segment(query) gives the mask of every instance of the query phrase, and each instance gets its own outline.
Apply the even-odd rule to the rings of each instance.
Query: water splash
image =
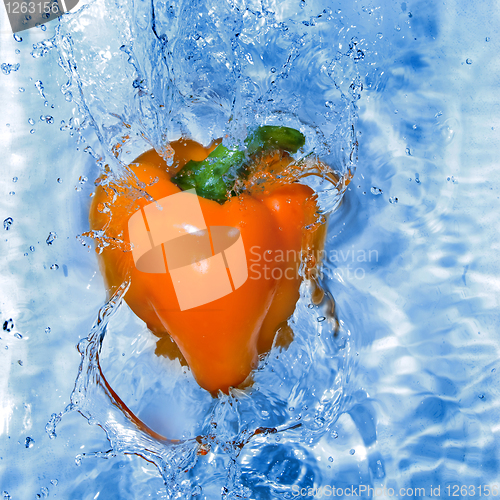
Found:
[[[127,175],[127,163],[151,146],[169,162],[173,158],[169,142],[186,135],[206,144],[221,136],[227,145],[242,144],[250,128],[260,125],[286,125],[303,131],[307,145],[295,156],[298,163],[318,157],[333,168],[341,182],[335,187],[322,176],[312,176],[305,181],[318,192],[318,203],[326,216],[337,208],[354,172],[358,146],[355,128],[358,101],[364,86],[358,71],[369,53],[362,38],[355,35],[352,25],[326,6],[304,6],[299,2],[278,6],[271,2],[225,1],[178,2],[169,8],[158,2],[122,5],[118,11],[115,3],[105,0],[93,0],[75,14],[64,15],[54,38],[36,46],[32,57],[42,57],[55,46],[68,81],[60,88],[67,100],[75,102],[81,115],[61,122],[61,129],[80,134],[90,124],[96,131],[103,153],[85,148],[110,180]],[[314,485],[320,474],[309,449],[331,434],[343,404],[344,388],[353,366],[350,329],[337,319],[333,298],[326,283],[318,279],[318,283],[303,282],[299,304],[289,324],[296,338],[286,350],[276,346],[260,360],[252,387],[213,399],[196,386],[189,372],[181,371],[176,363],[170,363],[169,380],[148,371],[154,357],[149,349],[134,351],[129,357],[131,369],[123,369],[122,353],[113,348],[114,331],[137,340],[140,333],[109,325],[127,311],[121,304],[128,287],[125,283],[101,309],[90,334],[77,345],[82,358],[70,404],[60,414],[53,414],[46,428],[49,437],[56,438],[56,427],[64,415],[75,410],[104,430],[112,448],[91,455],[108,459],[119,454],[136,454],[156,465],[167,486],[167,498],[222,491],[223,498],[246,497],[263,475],[275,478],[263,487],[269,495],[289,493],[294,485]],[[181,401],[188,409],[185,427],[178,435],[163,435],[162,423],[146,424],[151,418],[144,406],[153,389],[136,380],[150,380],[155,388],[155,400],[162,399],[173,407]],[[301,448],[308,474],[302,475],[294,450]],[[223,474],[213,474],[213,463],[222,467]],[[38,92],[45,99],[43,84],[36,81]],[[280,469],[286,464],[292,468],[284,475]],[[135,398],[129,397],[132,386]]]

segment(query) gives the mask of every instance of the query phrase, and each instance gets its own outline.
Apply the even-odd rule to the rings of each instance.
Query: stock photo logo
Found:
[[[132,252],[134,263],[138,271],[145,273],[169,273],[171,277],[181,311],[207,304],[231,293],[244,284],[248,277],[247,261],[242,238],[238,228],[227,226],[206,226],[203,214],[196,191],[192,189],[165,197],[144,207],[131,216],[128,223],[130,243],[133,245]]]
[[[13,34],[45,24],[53,20],[74,9],[78,4],[80,0],[4,0],[4,4]]]

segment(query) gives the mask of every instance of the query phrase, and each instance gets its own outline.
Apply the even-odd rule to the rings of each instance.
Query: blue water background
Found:
[[[32,57],[33,45],[53,37],[58,22],[22,34],[20,43],[11,36],[2,11],[0,63],[20,64],[19,70],[0,74],[3,100],[0,133],[4,164],[1,176],[1,218],[14,220],[2,234],[1,321],[7,328],[0,331],[0,490],[15,498],[55,497],[77,499],[168,498],[175,485],[184,490],[180,497],[220,498],[223,485],[248,498],[294,498],[292,485],[304,487],[367,485],[382,488],[423,488],[440,487],[442,497],[455,485],[466,485],[468,496],[479,497],[479,485],[500,485],[498,386],[498,227],[499,79],[500,17],[497,7],[449,0],[438,5],[427,2],[329,6],[338,25],[331,39],[338,43],[340,27],[349,27],[364,58],[354,63],[345,44],[333,77],[347,95],[357,73],[363,86],[357,106],[357,122],[338,98],[315,100],[313,95],[332,91],[318,58],[311,57],[312,67],[300,63],[276,94],[287,104],[296,85],[312,100],[285,115],[286,124],[305,123],[310,147],[328,156],[313,133],[316,123],[334,147],[347,142],[351,120],[359,143],[356,173],[340,208],[330,217],[324,285],[335,299],[342,337],[334,343],[317,323],[318,311],[308,312],[307,289],[296,315],[298,338],[294,350],[263,367],[256,379],[263,395],[297,358],[305,366],[291,367],[289,377],[307,375],[304,384],[315,389],[328,374],[335,373],[334,391],[342,400],[316,422],[317,400],[313,390],[294,394],[295,404],[279,411],[287,423],[303,420],[305,430],[251,439],[232,466],[230,453],[218,452],[199,460],[179,481],[166,487],[155,465],[131,454],[75,460],[76,455],[111,449],[104,431],[75,411],[63,416],[53,440],[45,431],[46,422],[69,404],[81,358],[74,346],[88,334],[106,297],[91,243],[76,237],[88,229],[87,214],[94,180],[99,171],[95,157],[103,156],[122,132],[108,112],[121,111],[120,84],[137,106],[129,115],[145,117],[133,129],[158,146],[166,129],[136,96],[147,90],[129,85],[135,69],[122,79],[102,71],[108,59],[105,49],[101,68],[95,54],[87,54],[86,93],[83,98],[98,121],[79,131],[75,120],[83,121],[81,110],[60,91],[68,81],[60,51],[46,43],[44,57]],[[102,368],[130,406],[166,435],[192,437],[218,419],[230,428],[239,414],[214,403],[178,365],[163,363],[151,356],[155,340],[124,306],[113,318],[103,349]],[[213,94],[201,95],[197,99],[206,105],[167,119],[170,133],[189,132],[204,142],[226,130],[231,103],[219,102],[220,116],[214,112]],[[85,19],[96,19],[77,12],[66,25],[94,35],[93,46],[104,45],[106,24],[120,26],[114,14],[101,16],[100,29],[85,28]],[[307,23],[326,6],[289,2],[287,15]],[[239,123],[247,122],[255,92],[239,88]],[[259,401],[259,390],[242,400],[260,410],[271,400]],[[147,148],[142,138],[132,140],[128,158]],[[111,405],[94,408],[100,419],[114,418]],[[330,347],[331,366],[314,348]],[[316,33],[327,47],[329,23]],[[228,129],[235,141],[244,133],[235,126]],[[330,156],[331,162],[346,160],[337,149]],[[153,75],[156,61],[149,61],[143,72]],[[184,16],[202,3],[185,3]],[[125,422],[118,444],[130,434]],[[307,47],[299,50],[299,60],[307,61]],[[74,31],[75,51],[84,42]],[[257,71],[252,82],[266,88]],[[50,232],[58,234],[52,245],[46,242]],[[124,56],[118,67],[123,70],[130,61]],[[267,103],[257,111],[273,114]],[[253,15],[254,29],[258,31],[260,17]],[[261,413],[259,423],[274,419]],[[331,123],[344,123],[339,129],[328,128]],[[253,2],[253,13],[265,7]],[[159,411],[168,418],[153,421]],[[214,122],[201,128],[208,115]],[[157,375],[168,369],[169,378]],[[167,86],[154,91],[169,93]]]

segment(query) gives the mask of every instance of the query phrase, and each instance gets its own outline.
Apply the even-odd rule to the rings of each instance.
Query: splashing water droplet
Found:
[[[8,75],[12,72],[18,71],[20,67],[20,64],[18,63],[14,64],[2,63],[0,66],[1,71],[6,75]]]
[[[3,222],[4,229],[8,231],[13,223],[14,222],[12,217],[7,217]]]
[[[14,323],[11,317],[9,320],[4,321],[3,326],[3,330],[9,332],[14,328]]]
[[[57,235],[56,233],[51,231],[48,236],[46,240],[46,244],[48,245],[52,245],[55,240],[57,239]]]

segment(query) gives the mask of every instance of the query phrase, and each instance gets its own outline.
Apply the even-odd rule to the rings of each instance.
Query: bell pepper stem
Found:
[[[295,129],[279,126],[263,126],[258,128],[248,136],[245,142],[247,148],[246,152],[227,148],[220,143],[204,161],[189,161],[171,180],[183,190],[194,188],[199,196],[222,203],[227,200],[228,194],[231,190],[237,178],[244,174],[246,164],[245,160],[252,155],[274,149],[278,149],[294,153],[305,144],[305,138],[303,134]]]

